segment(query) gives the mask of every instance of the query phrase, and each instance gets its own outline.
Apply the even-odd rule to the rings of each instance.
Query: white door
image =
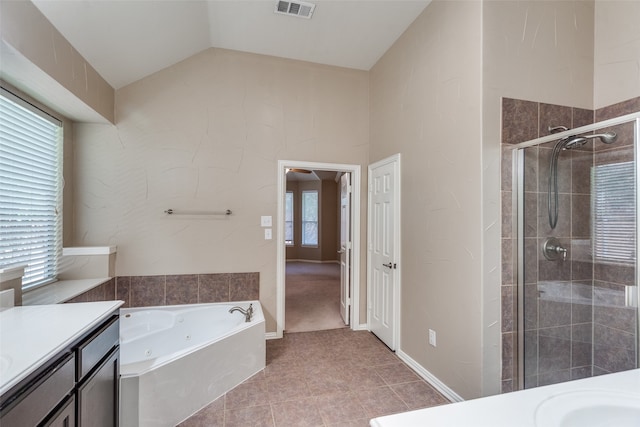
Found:
[[[370,330],[384,342],[392,350],[396,350],[399,321],[399,272],[398,268],[399,242],[399,157],[394,157],[369,166],[369,240],[368,245],[369,267],[369,292],[368,305]]]
[[[350,230],[350,202],[351,194],[350,173],[345,173],[341,176],[340,187],[340,264],[341,290],[340,297],[340,311],[345,325],[349,325],[350,319],[349,315],[350,311],[350,259],[351,253]]]

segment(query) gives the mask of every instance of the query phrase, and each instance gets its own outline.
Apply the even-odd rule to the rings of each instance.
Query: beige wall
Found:
[[[398,152],[402,154],[401,236],[402,306],[400,349],[463,397],[470,398],[482,395],[482,309],[480,305],[482,288],[481,169],[481,21],[482,3],[473,1],[433,1],[371,71],[371,162],[377,161]],[[438,347],[428,346],[428,329],[436,330]]]
[[[41,102],[72,119],[102,122],[114,122],[114,90],[93,68],[46,18],[31,1],[0,1],[0,32],[2,40],[0,44],[1,72],[3,78]]]
[[[339,202],[338,185],[334,180],[322,180],[321,223],[320,235],[321,253],[321,259],[324,261],[336,261],[338,258],[339,240],[339,210],[338,206]]]
[[[265,241],[259,216],[272,215],[276,219],[277,194],[276,185],[278,159],[367,165],[368,161],[368,74],[364,72],[224,50],[211,49],[116,91],[116,126],[81,124],[75,126],[75,245],[118,245],[117,275],[191,274],[229,272],[260,272],[260,295],[268,319],[267,331],[275,331],[276,287],[276,240]],[[234,214],[228,217],[205,217],[167,216],[162,212],[169,208],[180,210],[216,211],[230,209]]]
[[[595,62],[594,109],[600,108],[636,97],[640,96],[640,1],[609,1],[597,1],[595,5]]]

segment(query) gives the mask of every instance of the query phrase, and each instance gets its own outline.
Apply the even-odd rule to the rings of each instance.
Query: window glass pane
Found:
[[[593,193],[594,225],[594,256],[597,261],[602,262],[631,264],[635,263],[636,233],[635,178],[635,163],[634,161],[600,165],[593,167],[593,178],[594,188]]]
[[[302,244],[304,245],[317,246],[318,242],[318,191],[303,191],[302,196]]]
[[[61,187],[62,129],[60,125],[44,115],[41,111],[36,110],[3,89],[0,98],[0,233],[0,267],[15,265],[27,265],[23,279],[23,288],[55,280],[57,273],[57,263],[61,248],[62,211],[61,200]]]
[[[287,192],[285,195],[285,230],[284,228],[285,236],[285,244],[289,245],[293,245],[293,192]]]
[[[318,234],[317,223],[311,222],[303,222],[303,245],[307,245],[314,246],[318,244]]]

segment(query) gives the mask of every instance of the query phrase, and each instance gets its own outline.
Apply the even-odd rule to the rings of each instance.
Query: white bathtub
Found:
[[[265,322],[259,301],[246,302],[149,307],[120,310],[121,377],[120,427],[149,426],[173,426],[182,421],[265,367],[266,348],[265,341]],[[245,322],[245,316],[238,312],[229,313],[230,308],[236,306],[246,308],[253,303],[254,314],[251,322]]]

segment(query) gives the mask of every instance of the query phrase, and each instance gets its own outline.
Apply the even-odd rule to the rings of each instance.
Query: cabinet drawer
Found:
[[[75,385],[74,377],[75,365],[74,355],[70,354],[54,363],[29,385],[19,392],[17,403],[0,418],[0,426],[34,426],[42,421],[73,389]]]
[[[119,345],[119,318],[116,315],[106,322],[99,328],[85,341],[77,348],[77,365],[76,380],[79,381],[90,372],[107,353],[115,346]]]

